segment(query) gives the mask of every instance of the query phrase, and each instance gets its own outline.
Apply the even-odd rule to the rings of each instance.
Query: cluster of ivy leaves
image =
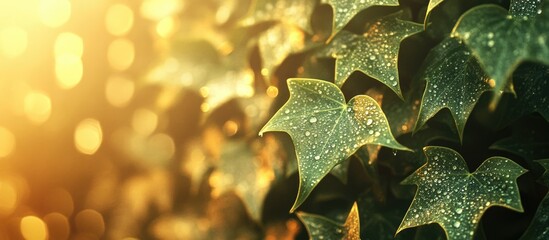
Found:
[[[267,121],[258,133],[286,143],[282,149],[291,161],[284,171],[290,174],[297,170],[297,183],[285,174],[265,197],[264,206],[254,201],[253,214],[264,222],[273,211],[290,211],[302,221],[312,239],[532,239],[549,239],[549,198],[544,196],[548,179],[549,137],[549,0],[479,0],[475,1],[439,0],[253,0],[247,13],[234,11],[231,20],[209,38],[206,46],[194,40],[181,45],[185,54],[178,57],[186,72],[167,73],[177,77],[155,76],[173,82],[181,82],[182,75],[187,79],[204,79],[204,82],[186,82],[184,86],[202,92],[211,108],[229,99],[240,97],[242,87],[231,88],[226,82],[250,74],[265,81],[254,85],[276,86],[279,92],[271,107],[275,113],[257,121]],[[293,205],[277,204],[275,200],[292,198],[296,196]],[[196,56],[187,54],[198,47],[205,49]],[[289,192],[287,184],[298,184],[297,192]],[[219,54],[218,49],[226,49],[229,42],[227,54]],[[239,167],[232,170],[238,176]]]

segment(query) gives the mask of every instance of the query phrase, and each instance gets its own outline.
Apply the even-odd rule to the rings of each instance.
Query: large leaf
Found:
[[[345,27],[350,20],[358,13],[370,7],[375,6],[398,6],[399,4],[398,0],[362,0],[358,1],[342,0],[321,0],[322,3],[328,4],[332,7],[333,11],[334,18],[333,20],[332,35],[336,34]]]
[[[524,234],[521,239],[527,240],[536,239],[536,240],[549,239],[549,193],[544,198],[540,204],[532,222]],[[544,159],[537,162],[545,168],[545,173],[541,176],[541,181],[544,185],[549,186],[549,159]]]
[[[475,58],[471,54],[470,50],[458,39],[452,38],[448,38],[431,50],[426,60],[427,66],[422,78],[426,80],[426,86],[421,103],[418,119],[416,123],[415,129],[421,128],[427,121],[443,108],[448,108],[453,117],[461,140],[464,128],[467,120],[475,105],[480,98],[483,92],[490,90],[489,79],[485,74]]]
[[[527,60],[538,61],[549,65],[549,4],[542,4],[543,0],[512,0],[509,13],[505,8],[494,5],[482,5],[474,8],[463,14],[453,31],[452,35],[462,39],[471,50],[485,71],[493,80],[493,89],[498,93],[506,87],[512,73],[521,62]],[[499,99],[501,94],[495,94],[495,100]]]
[[[360,226],[359,213],[358,208],[356,202],[355,202],[352,207],[344,224],[342,225],[334,221],[319,215],[311,214],[300,212],[297,214],[306,227],[310,239],[335,239],[356,240],[360,239]]]
[[[336,35],[326,50],[328,55],[336,58],[336,73],[335,82],[338,86],[342,86],[350,75],[355,71],[360,71],[386,85],[402,98],[398,73],[398,55],[401,41],[407,37],[423,30],[422,25],[398,19],[403,13],[399,12],[381,18],[371,22],[367,23],[367,31],[362,35],[357,35],[347,31],[342,31]]]
[[[312,13],[316,5],[316,0],[255,0],[253,3],[248,15],[242,22],[246,25],[256,24],[261,22],[272,21],[284,22],[298,27],[312,33],[310,21]]]
[[[287,132],[291,137],[295,146],[300,178],[299,192],[291,211],[295,210],[307,197],[324,176],[336,165],[344,161],[362,146],[366,144],[375,144],[402,150],[407,149],[396,141],[390,131],[386,118],[377,102],[368,96],[360,95],[353,98],[346,105],[344,96],[336,85],[322,80],[306,79],[289,79],[288,84],[290,95],[288,102],[276,113],[262,129],[259,134],[270,131],[278,131]]]
[[[425,147],[424,151],[427,158],[427,163],[403,181],[403,184],[417,184],[418,190],[398,230],[409,228],[432,223],[437,223],[444,229],[448,239],[472,239],[481,217],[488,208],[494,206],[502,206],[519,212],[523,211],[517,184],[515,179],[527,171],[509,159],[501,157],[492,157],[488,159],[473,173],[468,172],[466,163],[458,153],[451,149],[443,147]]]

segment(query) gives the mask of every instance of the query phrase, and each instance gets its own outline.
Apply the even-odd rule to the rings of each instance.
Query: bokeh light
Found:
[[[0,179],[0,218],[2,217],[9,216],[14,210],[16,206],[18,198],[16,189],[15,188],[11,183]]]
[[[125,107],[129,103],[132,98],[134,94],[135,89],[135,85],[133,81],[125,77],[119,76],[112,76],[107,79],[105,90],[105,95],[108,102],[112,105],[116,107]]]
[[[71,2],[68,0],[40,0],[39,9],[39,13],[40,19],[44,25],[52,28],[56,28],[61,26],[67,22],[71,16]]]
[[[0,30],[0,50],[3,55],[8,58],[15,58],[23,54],[27,48],[28,42],[28,34],[25,30],[20,27],[15,26],[6,27]]]
[[[132,10],[127,6],[123,4],[114,4],[108,8],[105,19],[105,23],[107,31],[111,34],[115,36],[122,36],[128,33],[131,29],[133,25],[134,19],[134,15]]]
[[[27,93],[24,99],[24,111],[28,119],[32,122],[36,124],[41,124],[48,120],[51,114],[52,109],[52,105],[50,97],[46,93],[39,91],[31,91]]]
[[[5,128],[0,126],[0,159],[6,157],[12,153],[15,150],[16,144],[15,136],[9,130]]]
[[[74,136],[74,140],[76,148],[83,154],[92,155],[98,150],[101,145],[103,139],[103,135],[101,126],[98,120],[92,119],[85,119],[78,124],[75,131]]]
[[[134,44],[128,39],[120,38],[122,39],[117,39],[110,43],[107,54],[110,65],[114,70],[123,71],[129,68],[132,64],[134,60],[135,54]]]
[[[20,230],[23,237],[27,240],[44,240],[48,239],[48,233],[46,224],[39,218],[35,216],[26,216],[21,219],[20,226]]]

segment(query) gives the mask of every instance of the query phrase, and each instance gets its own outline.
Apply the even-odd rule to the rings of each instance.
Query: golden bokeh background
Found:
[[[257,81],[268,69],[255,69],[246,61],[233,60],[249,58],[253,51],[240,54],[238,48],[225,29],[235,25],[234,14],[241,14],[249,5],[249,1],[141,0],[0,0],[0,239],[194,239],[229,238],[254,239],[258,237],[257,226],[251,219],[258,219],[261,202],[278,173],[276,169],[286,158],[277,155],[280,147],[274,138],[256,138],[257,130],[268,117],[271,104],[280,90],[264,80]],[[206,41],[220,57],[222,64],[212,65],[205,59],[209,49],[191,46],[193,58],[177,55],[179,40],[195,42],[197,36]],[[297,232],[296,221],[282,222],[283,231]],[[213,67],[231,65],[215,74],[216,81],[205,81],[200,78],[214,78],[210,72]],[[224,231],[233,231],[232,235],[217,234]],[[225,156],[234,156],[230,163]]]

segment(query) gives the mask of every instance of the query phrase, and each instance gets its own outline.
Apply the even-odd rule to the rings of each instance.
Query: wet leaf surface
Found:
[[[332,35],[336,34],[343,29],[352,18],[361,11],[373,6],[399,6],[398,0],[362,0],[358,1],[340,0],[321,0],[322,3],[328,4],[332,6],[334,19],[333,20]]]
[[[335,82],[338,86],[342,86],[350,75],[356,71],[360,71],[384,84],[394,91],[398,96],[402,97],[399,80],[398,69],[398,55],[401,41],[407,37],[423,30],[423,26],[416,23],[400,20],[403,12],[398,12],[367,23],[366,31],[363,35],[359,35],[346,31],[342,31],[337,34],[324,51],[326,56],[330,56],[336,59],[336,71]]]
[[[492,85],[496,93],[500,92],[508,85],[511,75],[521,62],[528,60],[537,61],[549,65],[549,4],[542,0],[513,0],[509,11],[496,5],[482,5],[474,8],[463,14],[453,31],[452,35],[463,40],[470,49],[485,71],[494,81]],[[495,99],[499,99],[500,94],[495,94]]]
[[[242,22],[246,25],[256,24],[261,22],[274,21],[284,22],[298,27],[306,31],[312,32],[311,27],[310,18],[316,5],[316,0],[255,0],[253,3],[248,15]]]
[[[427,68],[423,74],[422,78],[426,80],[426,86],[421,103],[419,114],[415,129],[419,129],[431,118],[443,108],[449,109],[454,119],[461,140],[466,122],[474,107],[484,92],[490,90],[489,79],[467,47],[458,39],[452,38],[448,38],[431,50],[426,60]]]
[[[288,102],[283,106],[279,110],[263,128],[260,133],[272,131],[280,131],[288,133],[293,140],[296,152],[300,177],[299,193],[291,211],[295,210],[307,197],[323,177],[336,165],[344,161],[361,147],[366,144],[374,144],[402,150],[408,149],[396,141],[391,133],[387,120],[376,101],[369,97],[362,95],[356,96],[346,103],[343,95],[337,86],[331,83],[320,80],[308,79],[288,79],[288,86],[291,94]]]
[[[427,158],[427,163],[403,181],[403,184],[417,184],[418,190],[398,230],[399,231],[404,229],[437,222],[444,230],[448,239],[472,239],[481,217],[488,208],[494,206],[502,206],[522,213],[523,210],[516,180],[519,176],[527,171],[509,159],[501,157],[492,157],[488,159],[473,173],[469,172],[465,161],[458,153],[451,149],[443,147],[426,147],[424,151]]]

